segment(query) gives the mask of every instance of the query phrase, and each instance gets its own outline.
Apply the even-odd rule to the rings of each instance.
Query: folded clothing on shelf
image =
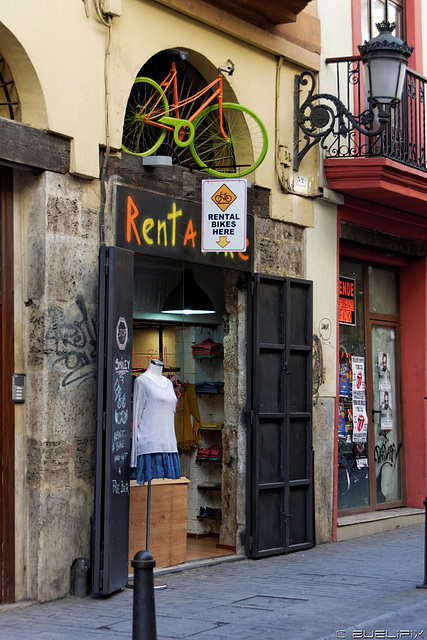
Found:
[[[220,393],[224,393],[224,381],[202,381],[194,384],[196,393],[209,393],[213,394]]]
[[[223,357],[224,351],[223,344],[214,342],[210,337],[204,341],[198,344],[192,346],[193,357],[198,358],[208,357],[210,358],[219,357]]]
[[[200,427],[201,429],[208,430],[218,430],[218,431],[222,430],[224,426],[224,422],[222,421],[217,423],[209,422],[201,422]]]
[[[223,451],[221,447],[217,445],[206,448],[198,448],[196,459],[201,460],[222,460]]]

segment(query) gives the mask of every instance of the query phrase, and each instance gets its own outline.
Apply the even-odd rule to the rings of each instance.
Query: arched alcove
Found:
[[[15,83],[6,60],[0,51],[0,116],[9,119],[19,121],[21,120],[21,111],[18,93],[16,89]]]
[[[178,84],[178,99],[181,101],[199,92],[215,79],[219,71],[202,55],[185,47],[174,49],[161,51],[151,57],[141,68],[137,74],[137,78],[143,77],[150,78],[159,84],[168,76],[172,61],[176,63]],[[187,147],[181,148],[175,144],[173,132],[168,132],[162,144],[157,151],[157,155],[163,155],[172,157],[173,164],[193,168],[198,166]],[[191,113],[198,109],[207,98],[207,93],[194,101],[180,108],[179,117],[186,120]],[[125,123],[129,113],[139,101],[138,86],[133,84],[129,98],[125,118]],[[224,101],[238,102],[227,81],[224,77],[223,83]],[[172,86],[167,90],[166,95],[169,105],[174,103]],[[182,51],[189,55],[184,60],[178,55],[171,53],[173,51]],[[125,144],[125,131],[123,143]]]
[[[13,119],[38,128],[48,128],[47,112],[42,88],[37,73],[27,52],[24,47],[15,36],[4,24],[0,23],[1,58],[3,56],[7,69],[3,67],[8,81],[13,80],[13,86],[8,84],[11,102],[16,102],[15,97],[19,96],[19,105],[13,105]],[[8,107],[3,105],[0,115],[4,117],[11,117],[11,113]]]
[[[263,161],[267,148],[267,135],[264,125],[254,113],[238,103],[227,79],[234,72],[234,64],[229,60],[227,69],[218,70],[202,54],[184,49],[166,49],[151,57],[140,70],[130,91],[124,119],[122,149],[127,152],[142,156],[158,155],[171,157],[173,164],[195,169],[201,169],[220,177],[233,177],[248,175]]]

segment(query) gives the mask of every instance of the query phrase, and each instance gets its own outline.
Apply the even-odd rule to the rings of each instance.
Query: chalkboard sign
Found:
[[[97,428],[95,498],[93,548],[93,590],[95,595],[112,593],[126,585],[128,577],[128,547],[130,487],[129,472],[131,433],[132,359],[133,268],[133,252],[115,247],[101,247],[99,266],[99,313],[98,348]]]

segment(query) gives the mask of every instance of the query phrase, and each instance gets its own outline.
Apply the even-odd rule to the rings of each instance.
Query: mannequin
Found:
[[[146,550],[149,551],[151,488],[151,480],[157,478],[166,478],[179,479],[181,475],[180,463],[175,432],[175,415],[177,399],[171,380],[162,375],[163,371],[163,361],[153,359],[150,363],[146,371],[135,380],[133,400],[133,423],[132,436],[131,467],[136,467],[136,477],[138,485],[148,482],[147,493],[147,507]]]
[[[159,360],[153,359],[150,363],[146,371],[142,375],[149,377],[157,384],[165,389],[167,385],[167,379],[162,375],[163,371],[163,362]]]
[[[143,485],[145,481],[157,478],[181,478],[181,473],[175,431],[175,415],[177,400],[172,381],[163,376],[163,363],[159,360],[152,360],[144,373],[135,380],[133,403],[133,420],[131,466],[137,469],[137,483]]]

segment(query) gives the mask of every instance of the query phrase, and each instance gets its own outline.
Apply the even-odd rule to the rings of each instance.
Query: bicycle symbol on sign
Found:
[[[227,185],[223,184],[211,197],[212,201],[224,212],[236,199],[236,195],[231,191]]]
[[[218,204],[229,204],[232,202],[233,198],[231,194],[226,192],[221,192],[214,195],[214,201]]]

